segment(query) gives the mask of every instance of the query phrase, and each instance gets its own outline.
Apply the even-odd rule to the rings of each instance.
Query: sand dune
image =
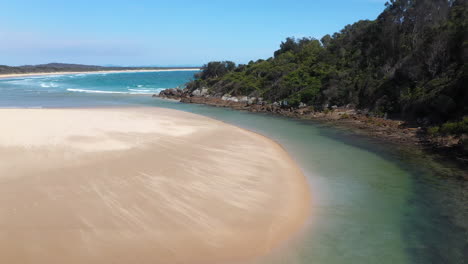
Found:
[[[207,118],[189,113],[157,108],[129,108],[125,109],[0,109],[0,263],[48,263],[239,263],[268,253],[301,227],[308,214],[309,193],[304,176],[283,149],[271,140],[251,132]]]

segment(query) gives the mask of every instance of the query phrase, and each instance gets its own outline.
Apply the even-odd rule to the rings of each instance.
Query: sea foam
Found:
[[[54,83],[50,82],[51,83],[40,83],[40,86],[44,88],[53,88],[58,87],[58,85]]]
[[[110,91],[98,90],[78,89],[72,89],[70,88],[66,90],[72,92],[92,93],[109,94],[145,94],[151,95],[153,94],[161,92],[159,91],[146,90],[134,91]],[[132,89],[135,90],[139,90],[137,89]]]

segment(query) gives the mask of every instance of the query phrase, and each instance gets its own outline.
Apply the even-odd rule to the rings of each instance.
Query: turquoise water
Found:
[[[119,105],[132,103],[132,100],[126,100],[134,95],[150,95],[159,93],[162,90],[169,88],[174,88],[187,82],[193,77],[195,71],[175,71],[171,72],[166,72],[112,73],[60,75],[41,76],[22,78],[18,78],[0,79],[0,107],[56,107],[81,106]]]
[[[451,162],[444,162],[374,140],[354,135],[348,131],[331,128],[315,122],[308,122],[207,106],[186,104],[154,98],[146,94],[157,90],[181,85],[192,77],[193,72],[161,72],[157,73],[136,73],[39,77],[0,80],[0,107],[64,107],[134,105],[165,107],[201,114],[261,133],[281,143],[302,168],[310,184],[312,195],[312,214],[307,227],[300,236],[297,243],[293,243],[280,254],[271,256],[266,263],[416,263],[465,263],[468,258],[468,196],[466,183],[453,177],[460,173]]]

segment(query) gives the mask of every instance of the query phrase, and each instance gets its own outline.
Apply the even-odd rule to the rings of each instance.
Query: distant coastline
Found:
[[[114,73],[121,73],[144,72],[159,72],[182,71],[196,71],[201,69],[199,68],[166,68],[162,69],[137,69],[131,70],[133,69],[117,70],[109,70],[87,71],[66,71],[44,72],[20,73],[12,73],[4,74],[0,73],[0,79],[20,77],[46,76],[50,75],[54,75],[77,74],[91,74]]]

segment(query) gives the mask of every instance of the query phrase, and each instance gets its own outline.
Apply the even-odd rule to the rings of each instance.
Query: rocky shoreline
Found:
[[[184,103],[189,103],[209,105],[217,107],[226,107],[231,109],[272,114],[299,119],[320,121],[331,125],[350,129],[354,132],[400,145],[412,145],[432,153],[437,153],[444,157],[453,158],[456,162],[464,165],[468,165],[468,138],[464,137],[432,137],[427,132],[427,127],[416,124],[403,121],[377,117],[366,111],[354,109],[350,106],[345,107],[331,106],[322,111],[317,111],[312,107],[304,105],[295,108],[289,107],[282,102],[269,103],[264,101],[260,98],[244,96],[218,95],[213,96],[209,94],[208,89],[196,90],[192,92],[176,88],[163,90],[159,95],[152,95],[155,97],[177,100]],[[468,174],[464,178],[468,178]]]

